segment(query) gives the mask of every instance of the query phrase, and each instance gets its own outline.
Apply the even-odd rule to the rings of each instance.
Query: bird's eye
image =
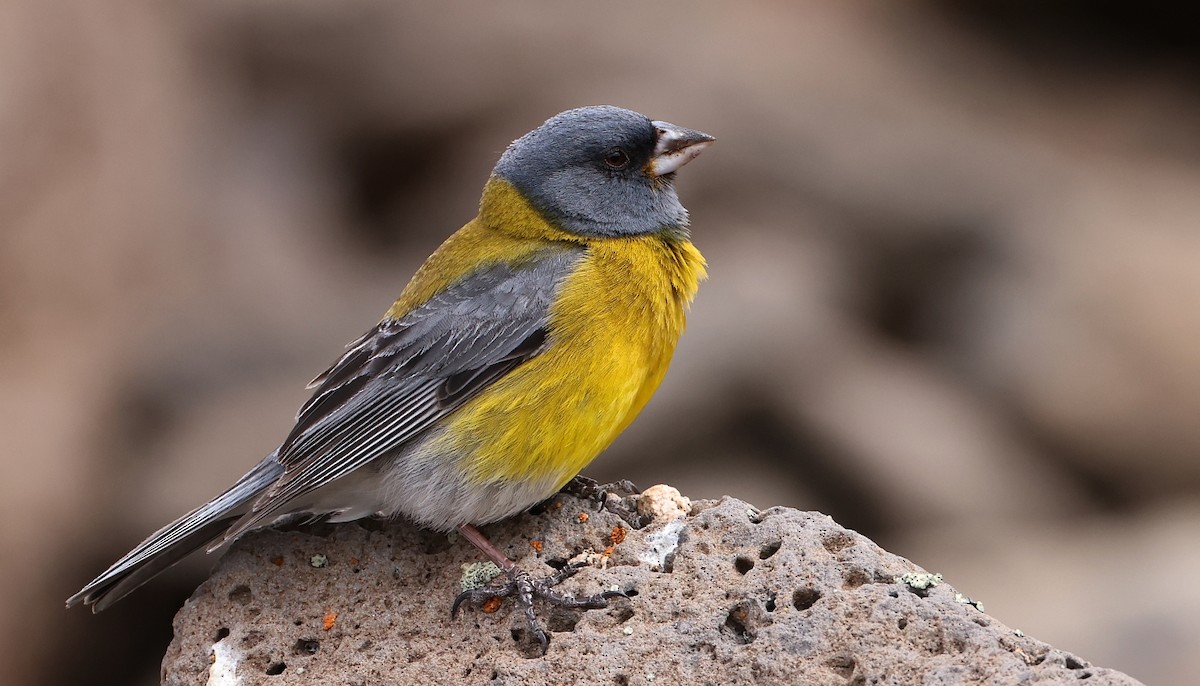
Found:
[[[629,163],[630,159],[627,153],[623,150],[619,148],[614,148],[606,153],[604,159],[605,164],[611,168],[616,169],[624,169]]]

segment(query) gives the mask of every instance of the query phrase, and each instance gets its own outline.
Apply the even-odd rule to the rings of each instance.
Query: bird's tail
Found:
[[[218,538],[222,538],[227,527],[244,513],[258,496],[280,477],[284,468],[270,455],[221,495],[181,517],[153,534],[66,601],[67,608],[81,603],[92,607],[93,612],[104,610],[163,571],[181,560],[193,551]]]

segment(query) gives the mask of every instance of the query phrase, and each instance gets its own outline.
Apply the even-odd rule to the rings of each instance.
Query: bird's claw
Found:
[[[631,495],[640,493],[640,489],[629,480],[625,479],[606,484],[601,484],[596,480],[580,475],[573,477],[559,492],[590,500],[597,500],[602,504],[610,493],[615,494],[623,493]]]
[[[477,605],[496,598],[514,597],[521,609],[528,629],[539,645],[544,655],[549,643],[549,636],[537,620],[533,605],[534,598],[539,598],[555,606],[573,609],[602,609],[607,607],[609,598],[627,597],[623,591],[608,591],[582,598],[557,592],[552,588],[576,573],[587,564],[569,564],[550,576],[539,579],[520,569],[513,569],[507,573],[508,579],[504,584],[497,586],[486,586],[461,592],[454,600],[451,610],[451,616],[456,617],[461,605],[465,602]]]
[[[628,507],[618,494],[635,495],[640,493],[640,489],[629,480],[625,479],[606,484],[601,484],[595,480],[578,474],[559,491],[586,500],[595,501],[597,511],[606,510],[616,515],[636,530],[642,528],[645,523],[635,509]]]

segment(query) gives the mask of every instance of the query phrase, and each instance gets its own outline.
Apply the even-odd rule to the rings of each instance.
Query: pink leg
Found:
[[[512,572],[516,566],[506,555],[493,544],[474,526],[470,524],[463,524],[458,527],[459,533],[483,553],[504,572]]]

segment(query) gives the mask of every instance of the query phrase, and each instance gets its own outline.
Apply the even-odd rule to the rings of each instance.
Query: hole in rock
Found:
[[[556,633],[571,632],[575,627],[582,617],[582,613],[561,608],[556,608],[545,617],[547,631]]]
[[[871,577],[861,568],[854,567],[846,571],[843,577],[843,588],[851,589],[860,587],[871,582]]]
[[[748,644],[754,641],[756,637],[754,633],[747,625],[750,609],[746,603],[740,603],[729,612],[724,623],[724,627],[733,637],[738,642],[744,644]]]
[[[248,604],[252,599],[252,590],[245,584],[234,587],[228,594],[228,599],[233,602],[243,605]]]
[[[848,655],[838,655],[829,659],[825,664],[835,673],[844,678],[850,678],[856,667],[856,660],[852,657]]]
[[[837,532],[826,535],[822,540],[822,544],[830,554],[835,554],[848,547],[852,546],[854,542],[853,538],[846,532]]]
[[[801,611],[811,608],[822,596],[819,590],[812,588],[804,588],[794,591],[792,599],[792,603],[795,609]]]
[[[315,654],[320,650],[320,642],[314,639],[298,639],[293,647],[293,651],[297,654],[306,654],[310,655]]]

